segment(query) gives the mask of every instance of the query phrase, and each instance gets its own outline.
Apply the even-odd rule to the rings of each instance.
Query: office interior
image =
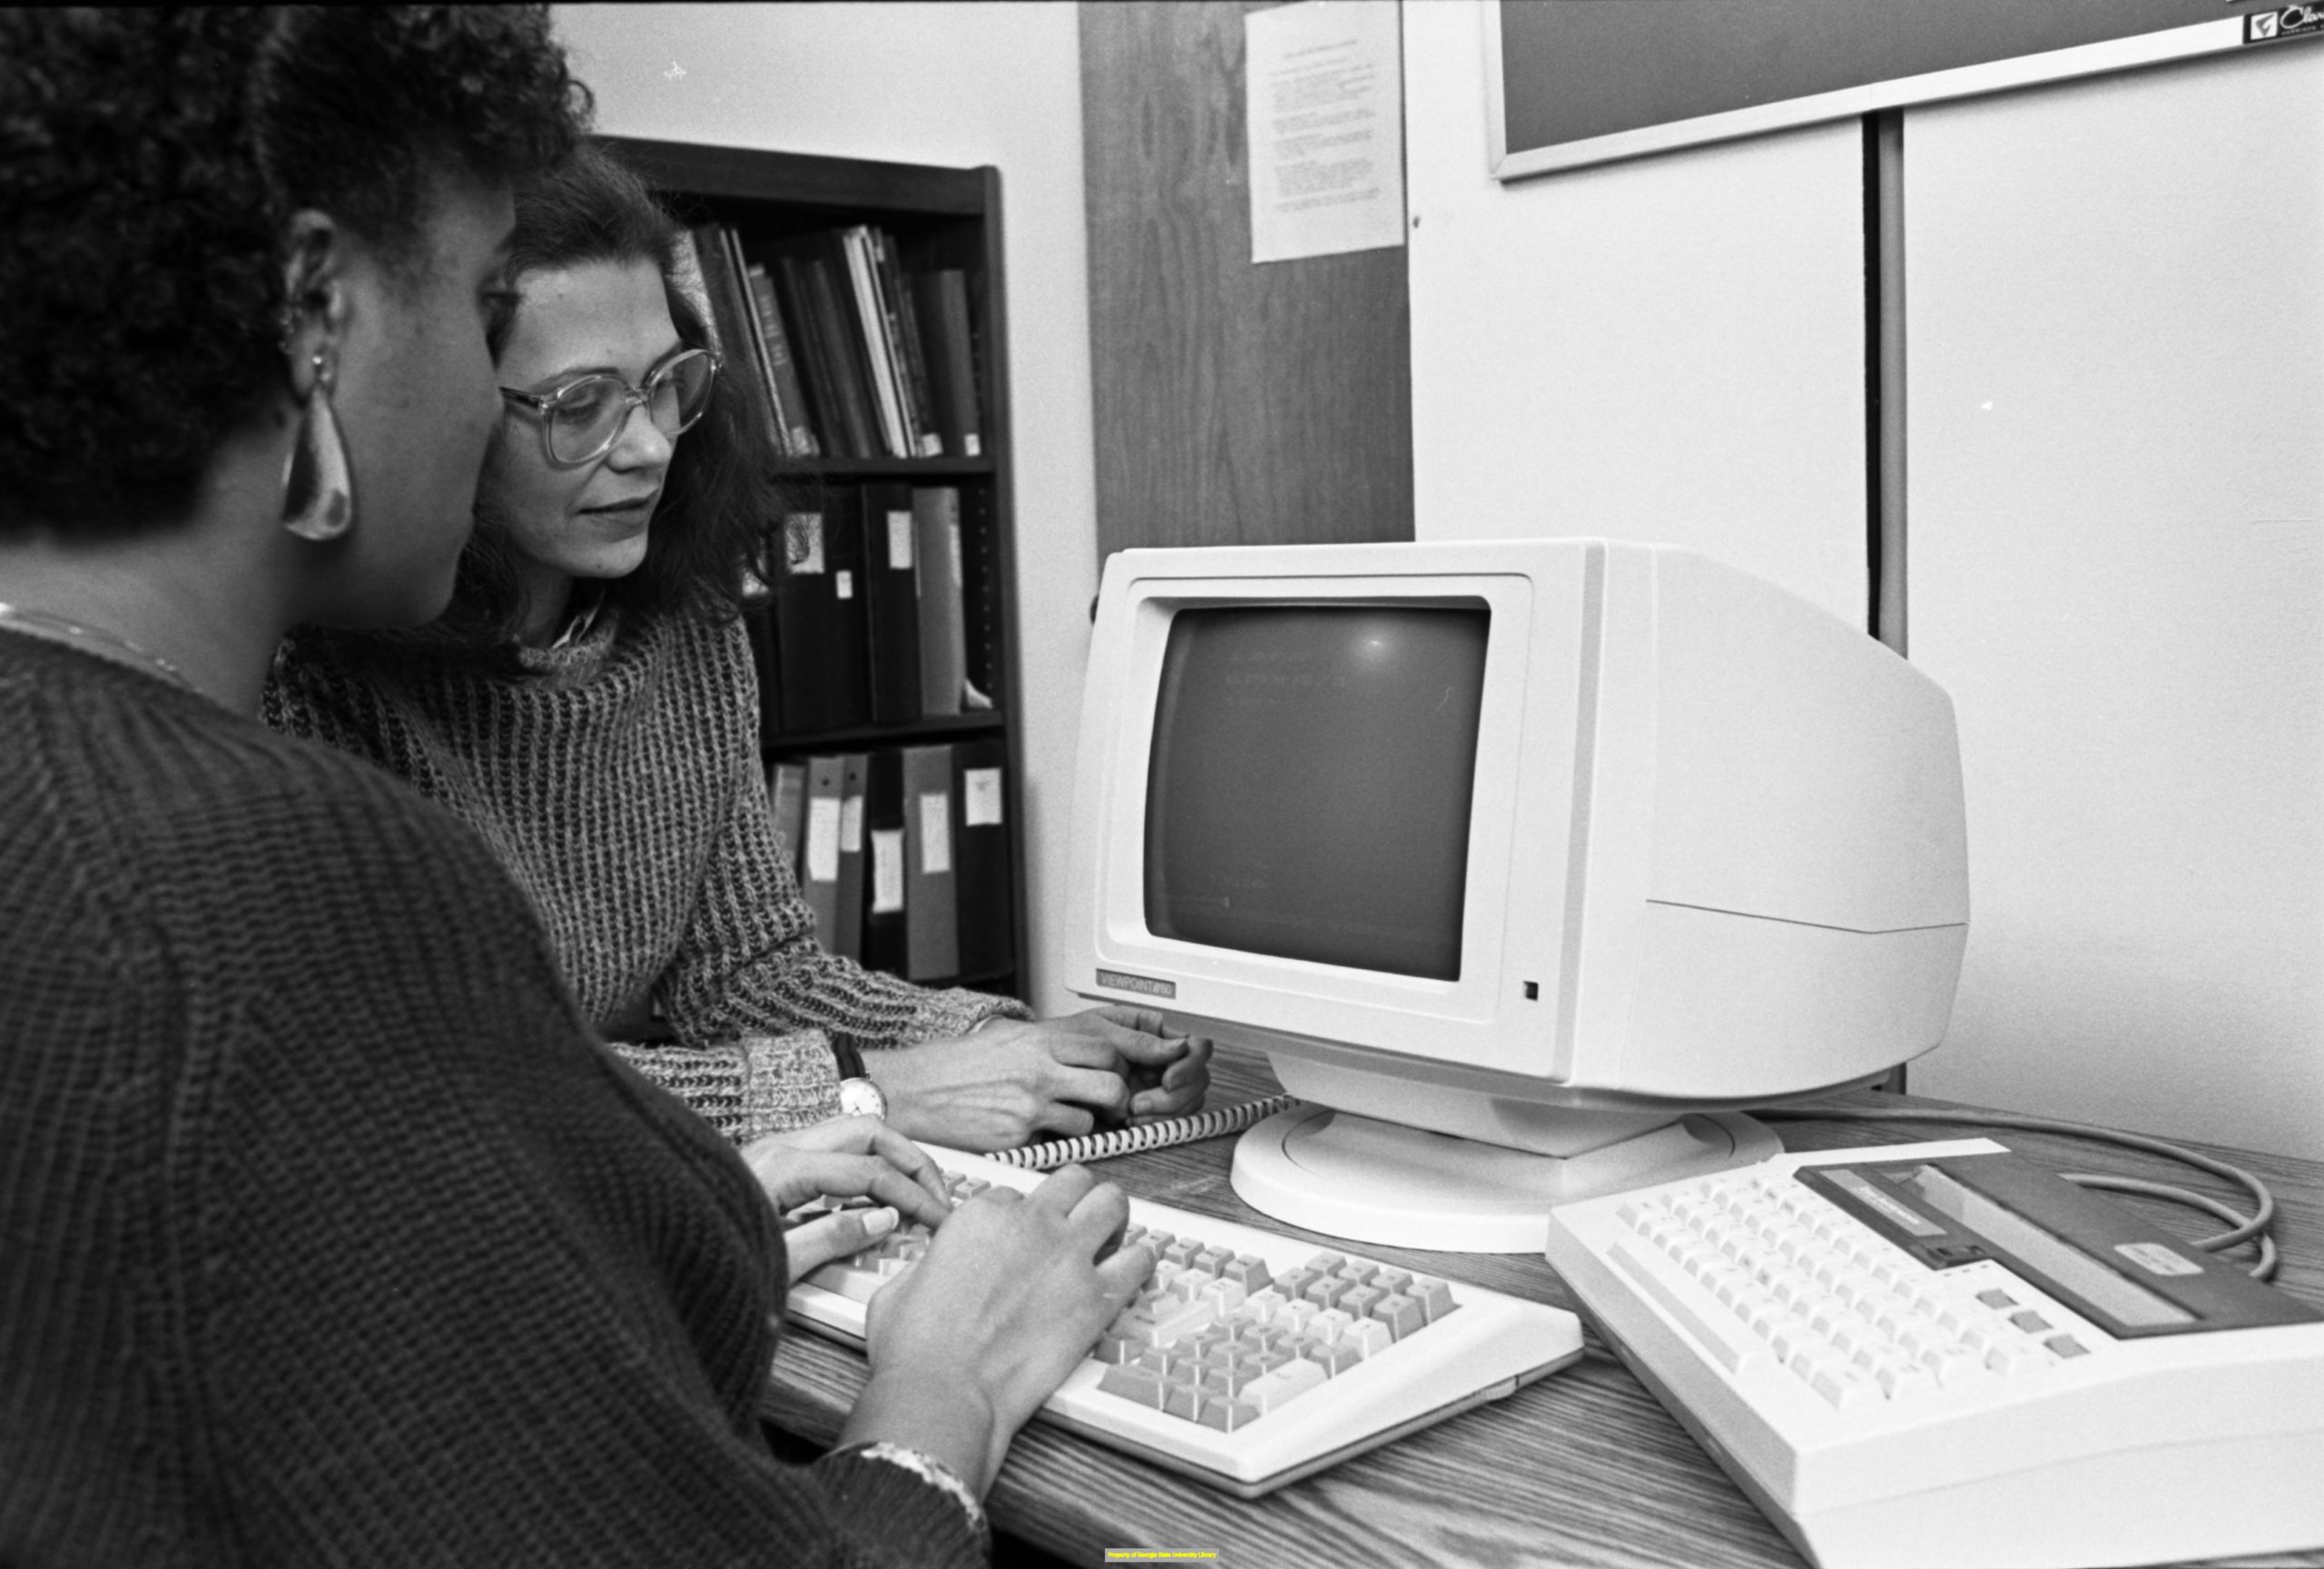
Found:
[[[558,6],[556,22],[612,134],[998,169],[1003,177],[1015,455],[1026,849],[1037,1007],[1073,1006],[1051,965],[1081,685],[1101,551],[1118,544],[1298,538],[1320,509],[1355,514],[1356,537],[1434,539],[1585,534],[1693,546],[1867,624],[1865,133],[1855,118],[1502,184],[1489,174],[1483,6],[1462,0],[1406,0],[1401,9],[1408,242],[1403,250],[1252,267],[1241,231],[1240,4],[1134,3]],[[1886,632],[1954,696],[1965,753],[1972,933],[1950,1031],[1909,1073],[1915,1093],[2319,1159],[2324,1150],[2324,49],[2303,45],[2211,56],[1902,110],[1905,593]],[[1169,293],[1213,313],[1181,337],[1180,394],[1231,398],[1229,340],[1291,345],[1258,374],[1270,406],[1154,448],[1147,538],[1108,535],[1104,421],[1137,423],[1108,369],[1120,323],[1093,317],[1093,262],[1143,246]]]

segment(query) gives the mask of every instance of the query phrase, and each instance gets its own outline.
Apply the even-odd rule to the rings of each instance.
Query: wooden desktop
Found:
[[[1241,1501],[1037,1422],[1019,1436],[988,1503],[996,1528],[1077,1564],[1102,1563],[1107,1547],[1212,1549],[1227,1566],[1541,1564],[1798,1566],[1802,1558],[1594,1335],[1589,1357],[1505,1399],[1390,1444],[1256,1501]],[[793,1330],[783,1338],[768,1416],[779,1426],[820,1444],[831,1441],[865,1379],[861,1355]],[[2324,1163],[2201,1147],[2256,1173],[2277,1195],[2278,1285],[2324,1308]],[[1096,1169],[1134,1195],[1302,1236],[1243,1205],[1228,1185],[1232,1137],[1104,1161]],[[1994,1129],[2009,1146],[2059,1169],[2104,1171],[2170,1180],[2240,1202],[2239,1190],[2159,1157],[2079,1140]],[[1571,1308],[1579,1306],[1541,1257],[1430,1254],[1365,1246],[1365,1255]],[[1784,1120],[1771,1123],[1789,1150],[1925,1141],[1977,1131],[1914,1124]],[[1276,1092],[1273,1073],[1256,1055],[1222,1051],[1215,1067],[1211,1105],[1227,1104]],[[2127,1199],[2179,1236],[2207,1235],[2201,1216],[2173,1205]],[[1942,1103],[1863,1090],[1827,1103],[1876,1108],[1935,1107]],[[2324,1543],[2313,1553],[2266,1557],[2265,1564],[2324,1566]]]

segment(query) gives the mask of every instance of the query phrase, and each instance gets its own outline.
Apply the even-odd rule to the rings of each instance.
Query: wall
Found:
[[[1913,112],[1905,124],[1913,658],[1954,692],[1961,718],[1973,862],[1971,942],[1952,1032],[1912,1081],[1919,1090],[2324,1157],[2324,47],[2304,44]]]
[[[1044,979],[1048,914],[1064,878],[1063,852],[1096,567],[1088,316],[1076,6],[1041,4],[835,4],[807,5],[558,5],[555,24],[598,99],[600,128],[609,133],[959,166],[990,163],[1002,169],[1017,518],[1025,805],[1033,999],[1046,1011],[1072,1005]]]
[[[1693,546],[1787,587],[1861,627],[1867,623],[1861,139],[1854,122],[1501,186],[1488,177],[1482,6],[1430,3],[1404,6],[1415,533],[1421,539],[1585,534]]]
[[[1908,112],[1905,142],[1910,652],[1956,696],[1967,774],[1973,883],[1971,950],[1947,1043],[1912,1069],[1916,1091],[2324,1158],[2324,553],[2316,533],[2324,501],[2324,45],[2299,45]],[[1589,531],[1696,544],[1865,624],[1861,163],[1854,122],[1501,186],[1486,172],[1481,6],[1405,6],[1416,528],[1422,538]]]

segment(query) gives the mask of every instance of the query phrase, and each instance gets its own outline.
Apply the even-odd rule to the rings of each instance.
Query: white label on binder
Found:
[[[1004,817],[1001,768],[997,767],[966,769],[963,775],[963,821],[966,827],[993,826],[1002,824]]]
[[[874,830],[870,834],[872,875],[871,913],[874,914],[894,914],[904,910],[905,868],[904,834],[903,830]]]
[[[786,515],[784,520],[785,558],[788,569],[793,575],[821,575],[826,570],[822,539],[822,515],[813,512],[794,512]]]
[[[841,804],[836,798],[822,796],[809,800],[805,863],[808,882],[833,882],[837,880],[842,823]]]
[[[891,510],[886,513],[887,522],[889,567],[895,570],[910,570],[913,567],[914,525],[911,510]]]
[[[841,853],[861,853],[863,844],[864,797],[860,792],[843,796],[841,804],[841,814],[838,821],[838,840]]]
[[[950,792],[927,792],[920,794],[919,801],[923,853],[921,869],[924,874],[950,873],[952,869],[950,838]]]
[[[842,569],[834,575],[834,586],[836,597],[843,601],[852,599],[853,596],[853,583],[852,571]]]

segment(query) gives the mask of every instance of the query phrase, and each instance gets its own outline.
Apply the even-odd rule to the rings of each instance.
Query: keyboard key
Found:
[[[1393,1345],[1396,1337],[1388,1326],[1374,1318],[1364,1318],[1350,1324],[1339,1337],[1339,1344],[1353,1347],[1363,1357],[1369,1357]]]
[[[1404,1295],[1392,1295],[1383,1298],[1373,1307],[1371,1317],[1387,1325],[1396,1339],[1401,1340],[1425,1327],[1427,1320],[1425,1311],[1418,1300]]]
[[[1265,1260],[1254,1254],[1239,1254],[1220,1271],[1223,1278],[1230,1279],[1242,1286],[1248,1294],[1256,1295],[1268,1288],[1271,1281],[1270,1272]]]
[[[1122,1366],[1108,1368],[1100,1379],[1099,1387],[1102,1391],[1117,1395],[1154,1409],[1162,1409],[1165,1385],[1160,1376],[1148,1369],[1134,1366]]]
[[[1209,1396],[1203,1400],[1197,1419],[1203,1426],[1225,1432],[1233,1432],[1258,1418],[1261,1414],[1259,1408],[1246,1402],[1224,1396]]]

